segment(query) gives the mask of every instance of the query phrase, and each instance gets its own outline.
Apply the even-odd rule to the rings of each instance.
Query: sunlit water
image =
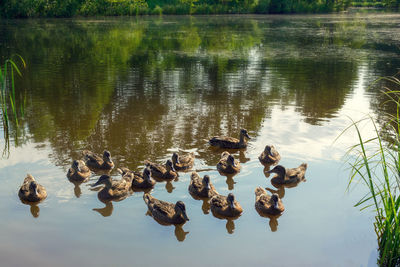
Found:
[[[356,140],[352,131],[333,142],[351,122],[349,118],[358,119],[369,113],[384,123],[377,113],[384,101],[379,92],[380,87],[368,87],[376,77],[395,74],[399,66],[400,16],[387,14],[320,16],[267,16],[163,17],[0,21],[0,56],[4,59],[19,53],[28,64],[16,86],[26,98],[25,117],[20,129],[11,128],[9,145],[2,134],[0,145],[6,148],[0,163],[1,182],[0,191],[0,251],[1,265],[8,266],[73,266],[98,265],[103,266],[148,265],[185,266],[258,265],[285,266],[375,266],[377,254],[372,211],[361,212],[352,206],[366,193],[362,185],[347,190],[349,170],[342,156]],[[76,186],[67,180],[66,173],[73,159],[80,158],[83,148],[101,152],[106,148],[110,150],[116,165],[141,170],[145,159],[164,163],[175,152],[180,150],[196,152],[195,170],[208,175],[220,194],[234,193],[244,210],[242,216],[232,222],[215,218],[202,201],[193,199],[187,192],[191,173],[181,173],[179,180],[169,184],[157,183],[151,195],[172,202],[184,200],[190,220],[182,228],[160,225],[149,216],[140,192],[136,192],[123,201],[103,204],[89,186],[100,177],[94,174],[89,182]],[[221,152],[210,149],[206,141],[211,136],[223,134],[237,137],[240,128],[246,128],[252,138],[247,149],[234,154],[242,163],[242,171],[231,179],[221,176],[215,168]],[[290,168],[307,161],[306,181],[293,188],[274,188],[257,158],[267,144],[274,144],[282,156],[280,164]],[[254,207],[254,189],[258,186],[278,190],[286,209],[279,218],[270,220],[259,216]],[[37,206],[31,207],[20,202],[17,192],[27,172],[47,188],[48,198]],[[367,136],[373,130],[366,125],[363,129]],[[115,169],[113,178],[119,178]]]

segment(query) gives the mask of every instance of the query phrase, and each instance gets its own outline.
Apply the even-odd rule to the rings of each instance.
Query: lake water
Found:
[[[28,63],[22,78],[17,78],[18,97],[25,97],[25,116],[19,128],[11,125],[9,139],[1,131],[0,146],[4,151],[0,163],[0,237],[0,257],[2,266],[85,266],[89,265],[110,266],[223,266],[265,265],[272,266],[376,266],[377,244],[373,228],[374,214],[370,209],[362,212],[353,206],[367,191],[362,185],[347,189],[349,169],[343,158],[349,146],[357,141],[352,131],[333,142],[353,120],[371,113],[382,126],[386,120],[377,114],[385,101],[380,92],[384,85],[370,86],[377,77],[396,74],[400,65],[400,15],[377,14],[344,14],[309,16],[202,16],[124,18],[0,20],[0,61],[18,54]],[[90,186],[100,175],[93,175],[89,182],[77,186],[69,182],[66,173],[73,159],[80,158],[83,149],[89,149],[99,153],[108,148],[116,165],[141,170],[145,159],[163,163],[177,150],[196,152],[195,168],[201,175],[208,174],[220,194],[234,193],[244,210],[243,215],[234,221],[215,218],[202,201],[193,199],[187,191],[191,173],[181,173],[179,180],[171,183],[157,183],[151,195],[170,202],[184,201],[190,221],[181,227],[160,225],[148,215],[140,192],[136,192],[123,201],[103,204]],[[252,138],[247,149],[233,153],[242,163],[242,171],[231,179],[221,175],[215,170],[221,152],[210,149],[206,141],[209,137],[222,134],[237,137],[240,129],[245,127]],[[293,188],[274,188],[257,158],[267,144],[274,144],[282,157],[280,164],[291,168],[307,161],[306,181]],[[261,218],[254,208],[256,186],[278,190],[286,209],[280,218]],[[30,207],[19,200],[17,193],[26,173],[30,173],[47,188],[48,198],[37,206]],[[371,128],[366,126],[362,129],[369,135]],[[112,170],[113,178],[119,178],[117,171]]]

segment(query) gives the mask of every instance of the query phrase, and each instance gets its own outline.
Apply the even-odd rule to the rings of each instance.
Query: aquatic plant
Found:
[[[388,98],[387,104],[390,102],[396,104],[396,114],[384,114],[389,119],[380,129],[372,116],[368,116],[358,121],[354,121],[345,131],[349,129],[355,129],[358,139],[358,143],[350,148],[348,152],[351,174],[348,187],[352,184],[359,181],[367,186],[368,190],[367,194],[355,204],[356,207],[361,207],[361,210],[372,207],[376,213],[374,226],[377,237],[379,253],[379,257],[378,262],[380,266],[399,266],[400,262],[400,163],[400,91],[395,91],[387,90],[383,92]],[[370,122],[374,130],[372,138],[365,138],[361,132],[361,124],[364,122]],[[400,86],[400,80],[395,77],[385,77],[384,79],[394,83],[396,86]],[[391,142],[384,141],[389,131],[391,134]],[[362,178],[356,181],[356,177]]]
[[[14,61],[8,58],[0,68],[0,105],[2,116],[3,127],[6,131],[9,127],[10,115],[12,115],[17,127],[19,126],[18,113],[23,117],[24,116],[25,96],[18,108],[16,101],[16,92],[14,82],[14,73],[17,72],[21,77],[22,75],[18,67]],[[25,69],[26,64],[22,57],[18,55],[18,56],[22,63]],[[8,106],[12,107],[10,112]]]

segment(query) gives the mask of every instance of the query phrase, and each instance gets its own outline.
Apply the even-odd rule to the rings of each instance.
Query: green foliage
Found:
[[[373,118],[369,117],[367,118],[372,124],[375,130],[374,137],[366,139],[361,136],[360,124],[367,119],[352,123],[356,131],[359,143],[354,146],[350,149],[349,153],[355,157],[350,163],[352,170],[349,186],[354,182],[356,177],[360,177],[362,182],[367,186],[369,192],[355,205],[364,208],[373,207],[376,213],[374,226],[378,241],[379,253],[379,266],[399,266],[400,262],[400,194],[399,190],[400,184],[400,97],[400,91],[388,91],[384,93],[389,97],[390,101],[397,106],[397,114],[394,116],[390,114],[386,114],[391,120],[386,126],[395,137],[392,143],[384,143],[383,131],[379,130]],[[394,77],[384,78],[391,81],[398,86],[400,85],[400,80]]]
[[[224,13],[228,14],[241,13],[307,13],[328,12],[346,9],[351,4],[350,0],[3,0],[0,4],[0,17],[71,17],[77,15],[91,16],[98,15],[118,15],[167,14],[217,14]],[[384,0],[387,6],[399,6],[400,0]]]

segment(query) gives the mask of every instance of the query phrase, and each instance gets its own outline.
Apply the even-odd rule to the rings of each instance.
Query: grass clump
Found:
[[[359,181],[368,187],[368,193],[354,205],[362,209],[371,208],[376,212],[374,226],[377,237],[379,253],[379,257],[378,262],[380,266],[400,266],[400,192],[399,194],[400,183],[400,91],[396,91],[386,90],[384,93],[388,99],[385,104],[394,104],[396,108],[396,114],[384,114],[388,120],[383,126],[379,127],[373,117],[369,116],[359,121],[354,121],[345,131],[351,128],[355,129],[359,142],[348,150],[349,161],[351,168],[351,174],[349,182],[349,186],[357,181]],[[361,132],[361,124],[366,121],[371,122],[374,130],[373,137],[364,138]],[[388,77],[383,79],[393,82],[396,86],[400,86],[400,80],[395,77]],[[390,133],[390,142],[386,141],[388,133]],[[356,180],[357,177],[361,179]]]

